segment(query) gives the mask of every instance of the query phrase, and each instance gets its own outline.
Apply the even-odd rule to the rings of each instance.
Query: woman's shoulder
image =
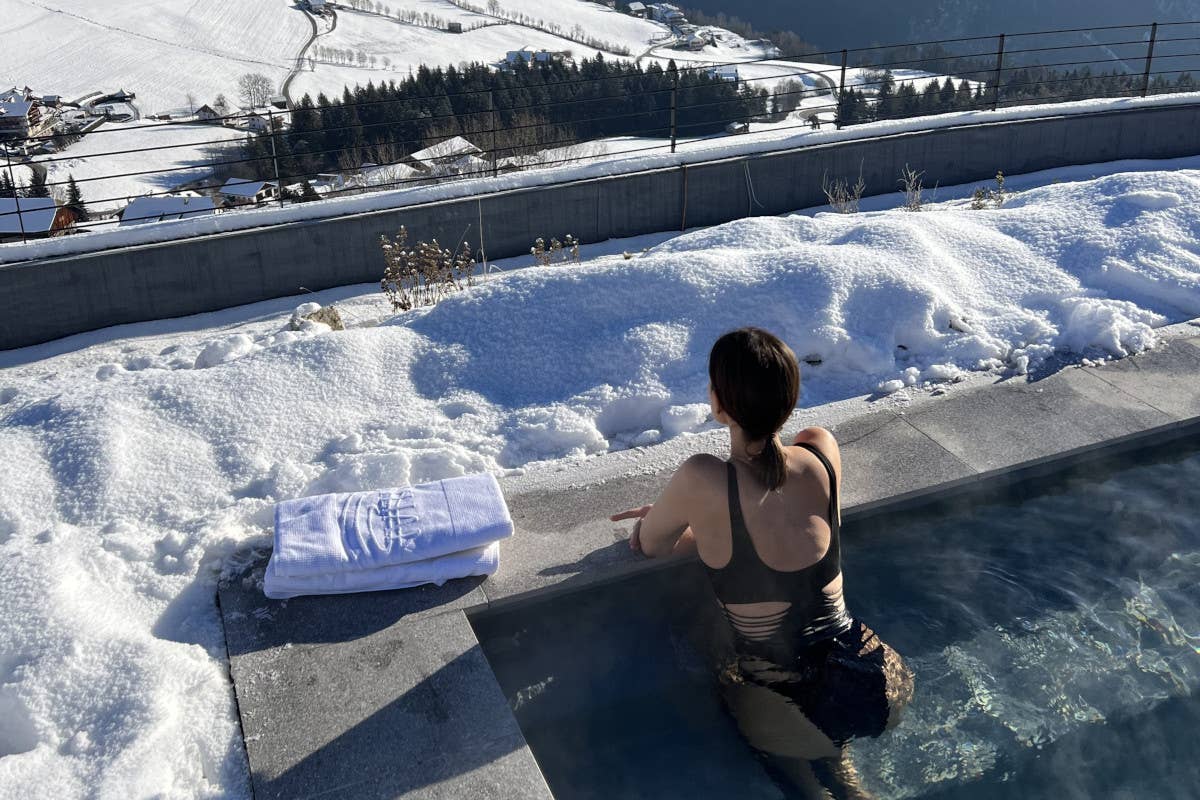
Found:
[[[834,454],[838,452],[838,444],[836,439],[830,431],[821,427],[809,427],[798,432],[793,439],[793,444],[807,444],[815,446],[828,454]]]
[[[840,452],[837,440],[831,432],[821,427],[811,427],[798,431],[793,440],[793,445],[807,445],[815,448],[823,455],[840,471]]]
[[[685,460],[679,470],[693,476],[703,479],[710,479],[716,477],[724,478],[727,468],[727,462],[709,453],[696,453]]]

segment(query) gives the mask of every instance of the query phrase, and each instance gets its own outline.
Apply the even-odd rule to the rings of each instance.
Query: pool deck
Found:
[[[612,464],[590,469],[593,482],[563,489],[561,475],[550,481],[534,475],[502,481],[517,532],[502,545],[502,567],[495,576],[395,592],[271,601],[261,595],[262,558],[218,591],[234,682],[256,800],[315,798],[552,798],[472,630],[466,611],[530,601],[661,566],[632,555],[626,543],[628,526],[608,522],[608,513],[652,501],[670,476],[670,469],[637,469],[637,452],[604,455]],[[844,469],[843,506],[849,516],[1109,442],[1200,422],[1200,320],[1164,329],[1164,342],[1153,351],[1097,367],[1065,366],[1043,377],[1012,378],[989,385],[977,380],[936,396],[924,393],[910,404],[862,399],[798,413],[788,430],[819,423],[831,428],[841,443]],[[704,449],[722,455],[722,431],[674,444],[681,456]]]

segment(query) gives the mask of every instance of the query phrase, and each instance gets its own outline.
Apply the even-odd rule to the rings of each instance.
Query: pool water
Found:
[[[1165,798],[1200,797],[1200,439],[1192,437],[1138,452],[1089,461],[1036,480],[985,482],[948,500],[847,520],[843,534],[843,562],[848,606],[903,655],[916,675],[916,694],[900,726],[878,739],[855,742],[852,756],[865,786],[880,798]],[[556,798],[777,798],[791,795],[770,778],[721,706],[712,668],[729,643],[702,570],[694,564],[675,564],[638,576],[476,616],[472,625]]]

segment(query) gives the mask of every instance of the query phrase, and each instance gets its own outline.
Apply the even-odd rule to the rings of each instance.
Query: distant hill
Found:
[[[764,31],[781,29],[794,31],[804,39],[824,48],[853,47],[1006,32],[1011,33],[1059,28],[1090,27],[1159,21],[1200,20],[1200,0],[1144,0],[1136,4],[1123,0],[1012,0],[1001,3],[989,0],[860,0],[854,3],[799,3],[794,0],[755,0],[751,3],[736,3],[731,0],[689,0],[684,4],[711,13],[723,12],[741,18]],[[1200,35],[1200,25],[1189,28],[1189,35]]]

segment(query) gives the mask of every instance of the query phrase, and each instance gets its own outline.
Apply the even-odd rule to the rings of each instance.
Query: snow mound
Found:
[[[1029,189],[995,209],[972,211],[967,200],[933,204],[925,210],[751,218],[674,237],[627,261],[620,250],[642,251],[644,242],[611,243],[610,253],[567,268],[512,270],[430,307],[336,333],[321,325],[292,332],[288,304],[209,317],[210,323],[169,320],[138,327],[138,338],[117,338],[23,364],[20,353],[4,354],[0,391],[0,588],[0,784],[15,796],[247,796],[249,792],[212,594],[222,567],[236,549],[268,544],[274,502],[307,494],[399,485],[482,471],[517,471],[528,465],[647,445],[710,428],[706,359],[719,334],[750,323],[775,331],[804,357],[802,403],[811,406],[855,396],[918,390],[981,370],[1009,375],[1036,371],[1055,355],[1100,361],[1152,348],[1160,325],[1200,315],[1200,172],[1125,174]],[[362,319],[384,318],[384,301],[371,286],[357,300],[342,289],[336,303]]]

